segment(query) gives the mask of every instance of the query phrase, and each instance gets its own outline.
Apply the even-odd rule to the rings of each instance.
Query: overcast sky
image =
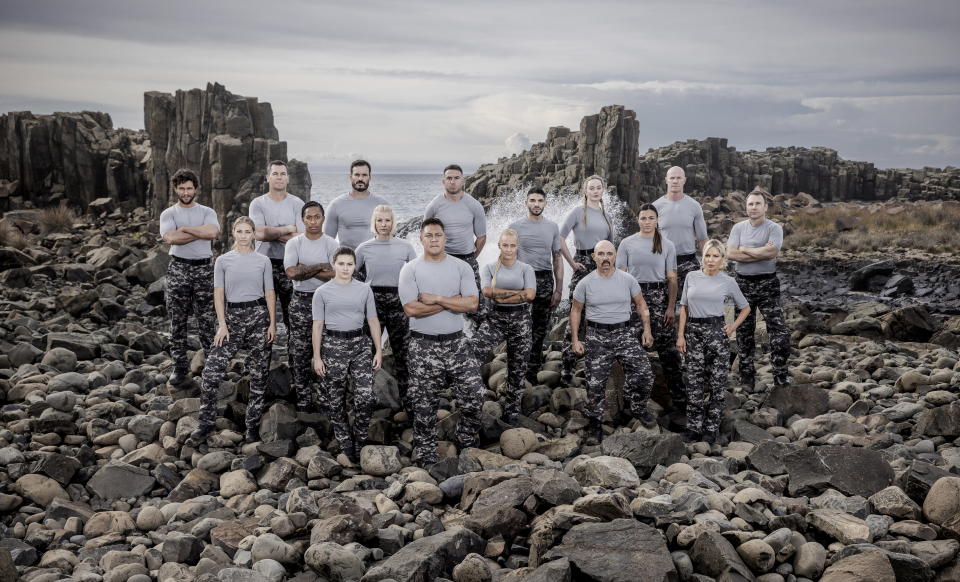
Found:
[[[580,118],[608,104],[622,104],[638,112],[641,151],[689,138],[725,137],[740,150],[792,145],[833,147],[845,158],[873,162],[880,167],[960,166],[960,4],[956,0],[892,1],[877,0],[600,2],[425,2],[419,1],[307,2],[194,1],[142,2],[98,0],[0,0],[0,110],[67,111],[90,109],[110,112],[116,126],[143,128],[142,92],[186,90],[216,80],[232,92],[272,102],[280,138],[289,142],[289,156],[308,161],[313,171],[345,171],[350,159],[363,155],[379,170],[436,170],[455,160],[471,168],[544,139],[549,126],[579,127]]]

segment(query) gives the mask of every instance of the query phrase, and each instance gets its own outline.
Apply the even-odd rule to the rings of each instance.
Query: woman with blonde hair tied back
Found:
[[[498,244],[500,254],[496,262],[484,266],[481,272],[482,295],[491,301],[491,310],[471,340],[479,364],[483,362],[490,351],[506,339],[508,364],[507,393],[504,398],[504,421],[513,426],[517,426],[521,412],[520,405],[525,383],[526,370],[532,343],[532,325],[530,303],[535,298],[536,286],[535,272],[531,266],[518,260],[519,238],[517,231],[508,228],[500,234]]]

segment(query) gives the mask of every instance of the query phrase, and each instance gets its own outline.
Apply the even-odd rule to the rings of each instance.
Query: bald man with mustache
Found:
[[[589,402],[585,415],[589,420],[586,437],[588,442],[599,443],[603,436],[602,421],[606,403],[605,390],[613,362],[618,360],[625,375],[624,396],[632,416],[649,428],[656,426],[656,417],[646,408],[653,382],[653,376],[649,360],[631,323],[631,313],[634,308],[641,319],[643,328],[642,345],[649,348],[653,343],[648,309],[637,280],[631,275],[615,268],[616,250],[611,242],[604,240],[596,244],[593,255],[597,268],[578,283],[573,293],[570,316],[570,327],[572,331],[572,350],[578,354],[585,354]],[[579,325],[585,311],[586,320],[586,338],[581,342],[579,336]]]

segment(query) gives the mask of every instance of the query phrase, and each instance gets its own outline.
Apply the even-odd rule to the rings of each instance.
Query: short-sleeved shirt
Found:
[[[333,238],[325,234],[314,240],[309,239],[304,233],[289,240],[285,245],[283,263],[285,269],[300,264],[310,266],[322,263],[332,263],[332,255],[339,246]],[[294,290],[304,292],[312,292],[325,283],[315,277],[293,282]]]
[[[696,270],[687,274],[684,284],[680,305],[686,306],[690,317],[711,317],[724,316],[724,304],[727,299],[732,299],[738,308],[742,309],[748,305],[747,301],[735,280],[724,272],[719,272],[711,277],[702,270]]]
[[[355,250],[363,242],[373,238],[374,234],[371,230],[371,219],[374,208],[379,205],[388,205],[387,199],[369,192],[364,198],[356,198],[348,193],[339,196],[332,201],[327,210],[324,225],[325,232],[330,236],[338,239],[341,245],[349,246]]]
[[[615,324],[629,320],[631,316],[633,297],[642,294],[637,279],[623,271],[615,270],[609,277],[602,277],[596,270],[590,273],[579,282],[574,290],[573,296],[575,300],[585,304],[587,321],[604,324]]]
[[[313,295],[312,304],[312,320],[324,322],[324,328],[339,331],[351,331],[361,328],[366,319],[377,316],[374,297],[369,285],[353,279],[348,283],[342,283],[332,280],[318,289]]]
[[[482,204],[466,193],[459,201],[451,201],[443,193],[432,200],[428,205],[424,213],[424,219],[436,217],[443,222],[446,241],[445,246],[446,252],[459,255],[463,255],[475,252],[475,238],[486,235],[486,218]]]
[[[184,207],[179,204],[169,207],[161,213],[159,221],[159,229],[161,236],[168,232],[178,229],[185,226],[196,227],[210,224],[214,225],[219,229],[220,225],[215,211],[209,207],[195,203],[190,207]],[[187,259],[197,259],[210,258],[212,255],[211,240],[198,239],[185,244],[177,245],[170,245],[169,255]]]
[[[412,244],[405,240],[392,237],[387,240],[369,240],[363,243],[356,249],[357,269],[365,266],[366,274],[366,282],[371,286],[394,287],[399,286],[399,277],[402,267],[408,262],[413,260],[418,256]]]
[[[696,241],[707,239],[707,230],[701,205],[695,199],[685,194],[679,201],[670,200],[665,195],[652,203],[658,210],[658,220],[659,226],[664,236],[674,243],[678,255],[694,254],[697,252]]]
[[[593,250],[597,243],[603,240],[613,241],[614,234],[611,227],[612,222],[604,212],[591,207],[578,205],[567,214],[560,228],[559,235],[564,238],[573,230],[576,250]]]
[[[419,257],[404,265],[400,273],[398,294],[402,305],[418,300],[419,294],[424,292],[449,297],[459,295],[464,296],[479,296],[472,268],[466,262],[447,254],[444,259],[438,262],[431,262]],[[431,335],[454,333],[463,330],[463,314],[444,309],[438,313],[424,317],[413,317],[409,319],[410,330]]]
[[[559,251],[561,242],[559,228],[555,222],[542,218],[538,221],[533,221],[528,217],[510,224],[509,228],[517,231],[519,236],[519,249],[518,260],[528,264],[536,271],[553,271],[553,254]]]
[[[264,194],[252,200],[248,212],[249,216],[257,227],[267,226],[272,227],[295,225],[298,232],[304,232],[305,228],[301,216],[301,210],[305,202],[298,197],[288,194],[280,203],[271,199],[268,194]],[[257,251],[271,259],[284,259],[284,243],[279,241],[257,241]]]
[[[268,258],[256,252],[241,253],[234,250],[222,255],[216,259],[214,269],[214,287],[224,288],[226,302],[248,302],[264,297],[265,291],[274,289],[271,264]]]
[[[759,226],[753,226],[748,219],[740,222],[733,226],[727,243],[729,247],[747,246],[752,248],[765,246],[769,241],[778,249],[782,248],[783,238],[783,230],[780,225],[766,218]],[[736,262],[736,272],[745,275],[752,275],[767,274],[776,272],[777,259],[773,258],[750,262]]]
[[[634,234],[623,240],[618,248],[616,262],[616,267],[624,269],[636,278],[639,283],[660,282],[665,281],[667,270],[677,270],[675,245],[665,237],[661,237],[661,253],[653,253],[653,238],[647,238]]]
[[[493,286],[500,289],[514,290],[531,289],[536,289],[536,277],[533,268],[529,265],[518,260],[510,267],[500,264],[499,269],[497,262],[485,265],[481,272],[481,287]],[[493,277],[497,277],[494,284]]]

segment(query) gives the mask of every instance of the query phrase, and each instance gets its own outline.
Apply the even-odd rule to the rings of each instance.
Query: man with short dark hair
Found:
[[[445,225],[438,218],[428,218],[422,222],[420,240],[423,247],[423,255],[405,264],[400,273],[398,293],[405,312],[409,318],[410,334],[408,349],[409,383],[409,401],[414,411],[413,442],[417,461],[422,467],[438,461],[437,438],[437,414],[440,396],[448,378],[452,380],[454,391],[459,401],[460,418],[455,435],[459,449],[474,445],[480,425],[479,418],[484,392],[476,359],[470,355],[470,347],[463,333],[463,315],[477,310],[479,297],[479,290],[466,263],[445,252]]]
[[[788,385],[790,380],[788,361],[790,350],[790,334],[780,300],[780,282],[777,275],[777,260],[783,241],[783,228],[766,217],[768,192],[760,188],[756,188],[747,195],[745,203],[747,219],[733,225],[728,241],[727,255],[730,260],[736,261],[736,280],[750,307],[750,313],[737,333],[740,379],[745,389],[752,391],[755,386],[755,369],[754,365],[756,312],[760,311],[764,318],[769,339],[770,357],[775,385]]]
[[[215,332],[216,322],[213,306],[213,288],[214,274],[211,241],[219,235],[220,229],[216,213],[210,208],[195,202],[200,184],[197,175],[189,169],[179,169],[171,179],[171,185],[178,199],[177,203],[162,212],[159,221],[159,230],[164,242],[170,245],[170,259],[165,280],[165,296],[167,312],[171,320],[171,336],[170,353],[174,363],[174,370],[169,380],[175,387],[188,382],[189,364],[187,360],[188,320],[191,314],[195,317],[202,347],[206,350],[212,345]]]
[[[329,205],[325,224],[325,231],[327,235],[338,239],[339,243],[355,250],[360,244],[374,237],[370,227],[372,212],[376,206],[389,204],[385,198],[368,192],[372,175],[370,164],[364,160],[356,160],[351,164],[350,171],[351,191],[335,198]]]
[[[532,334],[532,345],[527,372],[527,379],[533,384],[537,384],[537,374],[543,362],[543,344],[553,311],[560,301],[564,272],[559,226],[554,222],[541,216],[547,203],[546,195],[541,187],[533,187],[527,192],[526,203],[528,211],[526,218],[512,223],[508,228],[515,230],[519,236],[519,247],[518,260],[528,264],[534,269],[536,280],[536,295],[531,304]]]

